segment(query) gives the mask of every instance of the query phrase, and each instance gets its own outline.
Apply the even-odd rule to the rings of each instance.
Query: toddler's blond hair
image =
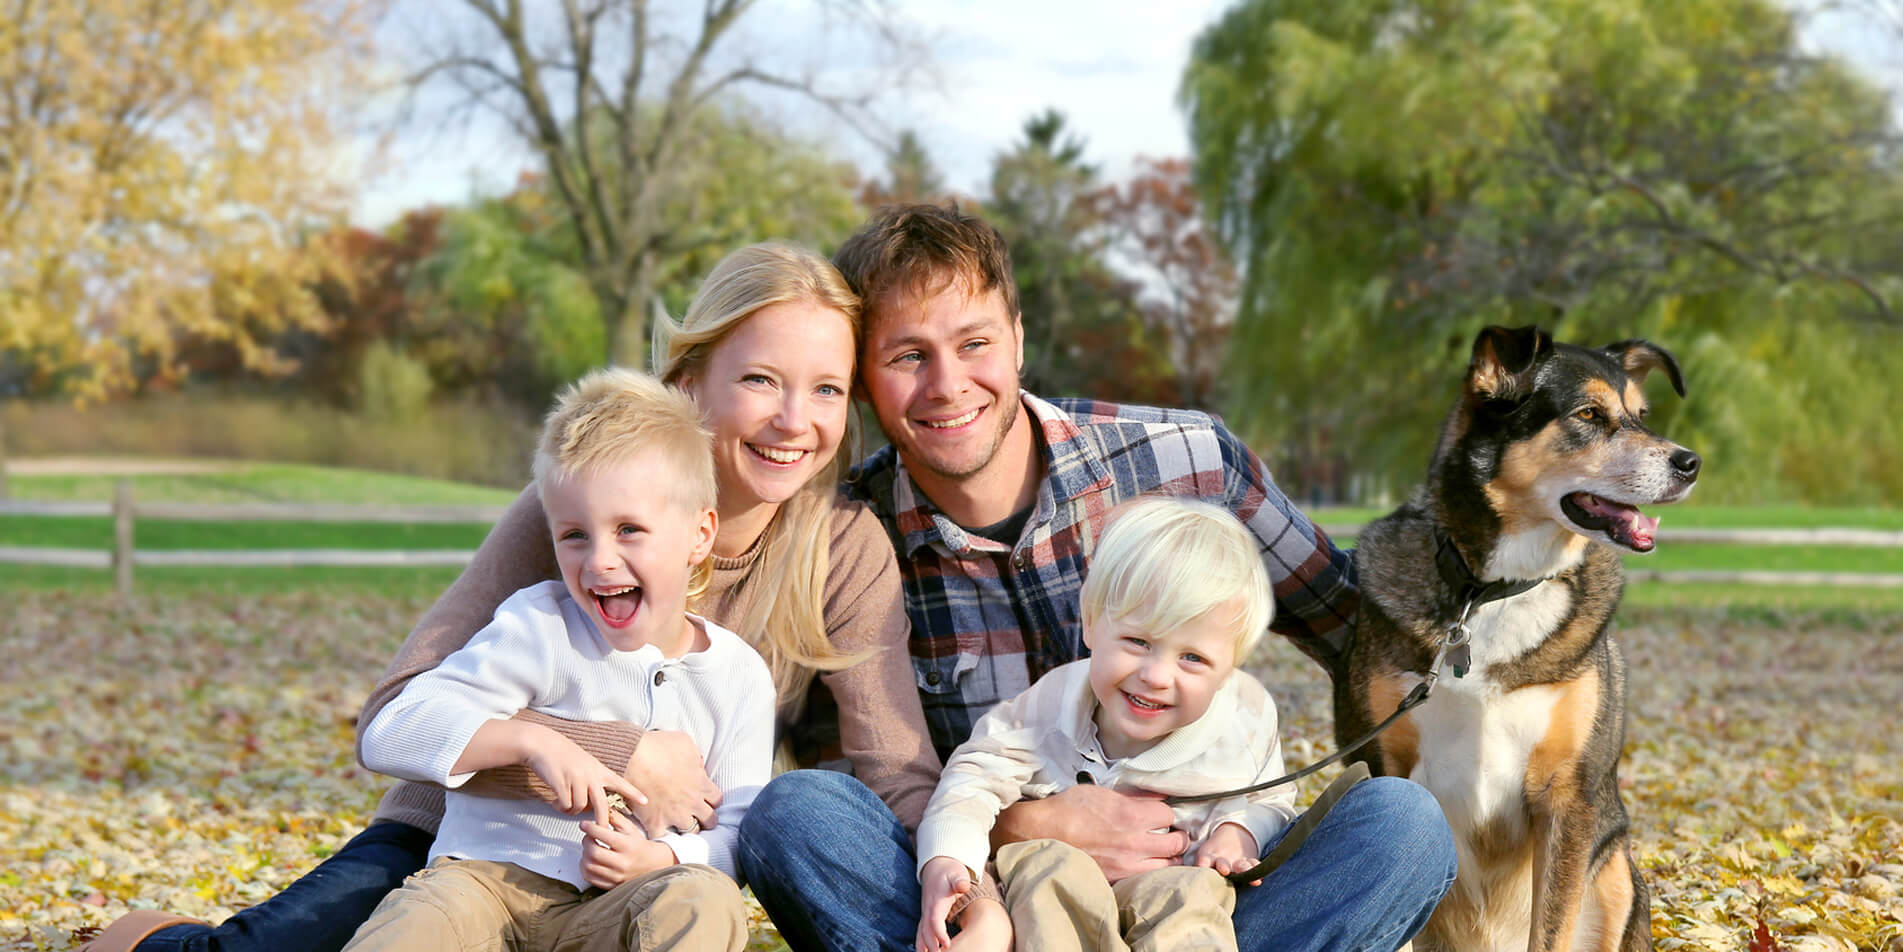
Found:
[[[1261,639],[1274,615],[1274,599],[1255,537],[1228,510],[1199,500],[1177,497],[1144,497],[1116,507],[1090,559],[1081,595],[1082,621],[1087,628],[1112,618],[1119,624],[1153,632],[1170,631],[1232,602],[1240,602],[1233,619],[1237,663],[1241,665]]]

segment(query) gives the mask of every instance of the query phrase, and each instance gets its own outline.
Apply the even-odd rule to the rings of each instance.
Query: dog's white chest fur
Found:
[[[1419,756],[1409,777],[1434,793],[1455,832],[1460,868],[1456,889],[1464,893],[1479,921],[1471,923],[1476,947],[1492,947],[1492,939],[1524,945],[1530,910],[1530,870],[1515,862],[1486,866],[1471,848],[1478,840],[1524,842],[1529,820],[1522,792],[1532,751],[1546,737],[1563,689],[1540,685],[1505,691],[1485,676],[1489,665],[1514,660],[1539,645],[1567,615],[1570,594],[1558,585],[1543,585],[1525,593],[1481,606],[1470,616],[1472,667],[1464,678],[1445,668],[1429,700],[1409,715],[1418,731]]]

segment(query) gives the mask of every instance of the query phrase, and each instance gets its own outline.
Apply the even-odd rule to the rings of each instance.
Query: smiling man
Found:
[[[904,582],[916,684],[941,758],[969,736],[976,719],[1053,668],[1085,656],[1078,596],[1095,538],[1111,508],[1140,495],[1168,494],[1200,498],[1230,510],[1255,536],[1277,600],[1275,629],[1330,671],[1335,670],[1351,634],[1356,602],[1350,561],[1277,490],[1261,461],[1217,420],[1203,413],[1034,396],[1020,388],[1024,332],[1008,251],[994,227],[954,206],[913,205],[884,209],[839,249],[834,261],[864,301],[858,387],[892,443],[855,467],[846,492],[872,506],[893,540]],[[1234,918],[1241,949],[1392,949],[1418,930],[1453,879],[1451,835],[1433,798],[1406,780],[1379,778],[1351,788],[1261,886],[1240,889]],[[758,897],[794,949],[912,947],[920,900],[910,837],[878,799],[844,775],[801,770],[778,777],[756,802],[743,831],[742,863]],[[1081,784],[1045,800],[1021,802],[1000,815],[993,846],[1028,839],[1059,839],[1091,854],[1111,881],[1176,863],[1189,842],[1159,798]]]

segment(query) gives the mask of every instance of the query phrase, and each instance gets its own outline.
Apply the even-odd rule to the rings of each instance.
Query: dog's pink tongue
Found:
[[[1638,551],[1648,551],[1655,546],[1655,535],[1659,522],[1658,518],[1647,516],[1635,507],[1589,495],[1583,499],[1583,507],[1594,514],[1608,520],[1607,531],[1610,536]]]

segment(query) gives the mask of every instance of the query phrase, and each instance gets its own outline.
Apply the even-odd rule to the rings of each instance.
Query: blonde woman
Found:
[[[927,736],[906,648],[908,628],[892,546],[876,519],[863,506],[838,499],[834,491],[857,423],[850,402],[860,303],[827,260],[801,250],[766,243],[737,250],[714,266],[680,323],[660,333],[658,375],[695,399],[713,433],[718,489],[713,573],[697,611],[749,639],[767,661],[775,685],[781,732],[798,763],[835,755],[913,831],[936,782],[939,762]],[[219,926],[148,910],[127,914],[88,945],[93,952],[189,950],[196,952],[336,952],[385,895],[424,864],[444,805],[441,787],[400,782],[386,794],[370,827],[272,900],[238,913]],[[358,725],[365,725],[417,674],[431,669],[479,630],[509,593],[559,574],[535,486],[528,487],[499,521],[462,575],[424,616],[366,702]],[[552,726],[628,778],[648,799],[633,815],[652,834],[709,824],[720,798],[691,739],[622,723],[572,723],[525,711],[517,717]],[[531,770],[520,766],[484,772],[463,789],[494,796],[552,799]],[[583,830],[618,836],[589,822]]]

